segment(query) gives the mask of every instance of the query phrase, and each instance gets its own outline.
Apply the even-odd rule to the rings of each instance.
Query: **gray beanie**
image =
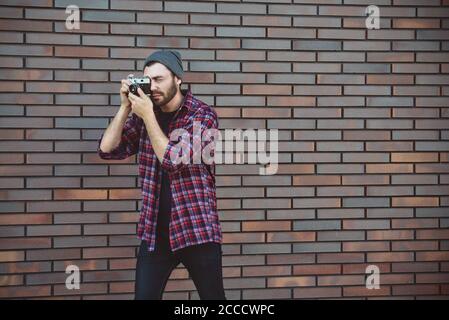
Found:
[[[174,73],[178,78],[182,78],[184,72],[183,69],[181,55],[178,51],[170,50],[160,50],[154,52],[145,59],[144,68],[151,62],[155,61],[160,63],[164,65]]]

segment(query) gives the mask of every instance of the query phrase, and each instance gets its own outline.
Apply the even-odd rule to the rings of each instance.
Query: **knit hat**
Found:
[[[183,70],[181,54],[177,51],[173,50],[160,50],[154,52],[145,59],[144,68],[150,63],[154,61],[160,63],[164,65],[174,73],[178,78],[182,78],[184,72]]]

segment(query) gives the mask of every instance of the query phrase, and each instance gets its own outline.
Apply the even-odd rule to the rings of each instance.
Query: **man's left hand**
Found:
[[[135,95],[130,92],[129,91],[128,98],[131,103],[132,112],[133,112],[138,116],[143,119],[154,112],[153,109],[153,104],[151,100],[143,91],[139,86],[138,88],[138,92],[140,96]]]

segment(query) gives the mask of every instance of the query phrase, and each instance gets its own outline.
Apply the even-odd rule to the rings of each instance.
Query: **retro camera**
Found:
[[[146,95],[152,94],[151,93],[151,79],[147,76],[145,76],[141,78],[133,77],[135,76],[132,75],[128,76],[128,81],[129,79],[131,83],[129,86],[129,92],[133,93],[135,95],[139,96],[138,90],[139,86]]]

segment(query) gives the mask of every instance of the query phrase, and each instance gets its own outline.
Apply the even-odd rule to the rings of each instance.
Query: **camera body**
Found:
[[[139,96],[138,90],[139,86],[146,95],[152,94],[151,93],[151,79],[147,76],[140,78],[132,77],[128,77],[131,83],[129,86],[129,92],[133,93],[135,95]]]

